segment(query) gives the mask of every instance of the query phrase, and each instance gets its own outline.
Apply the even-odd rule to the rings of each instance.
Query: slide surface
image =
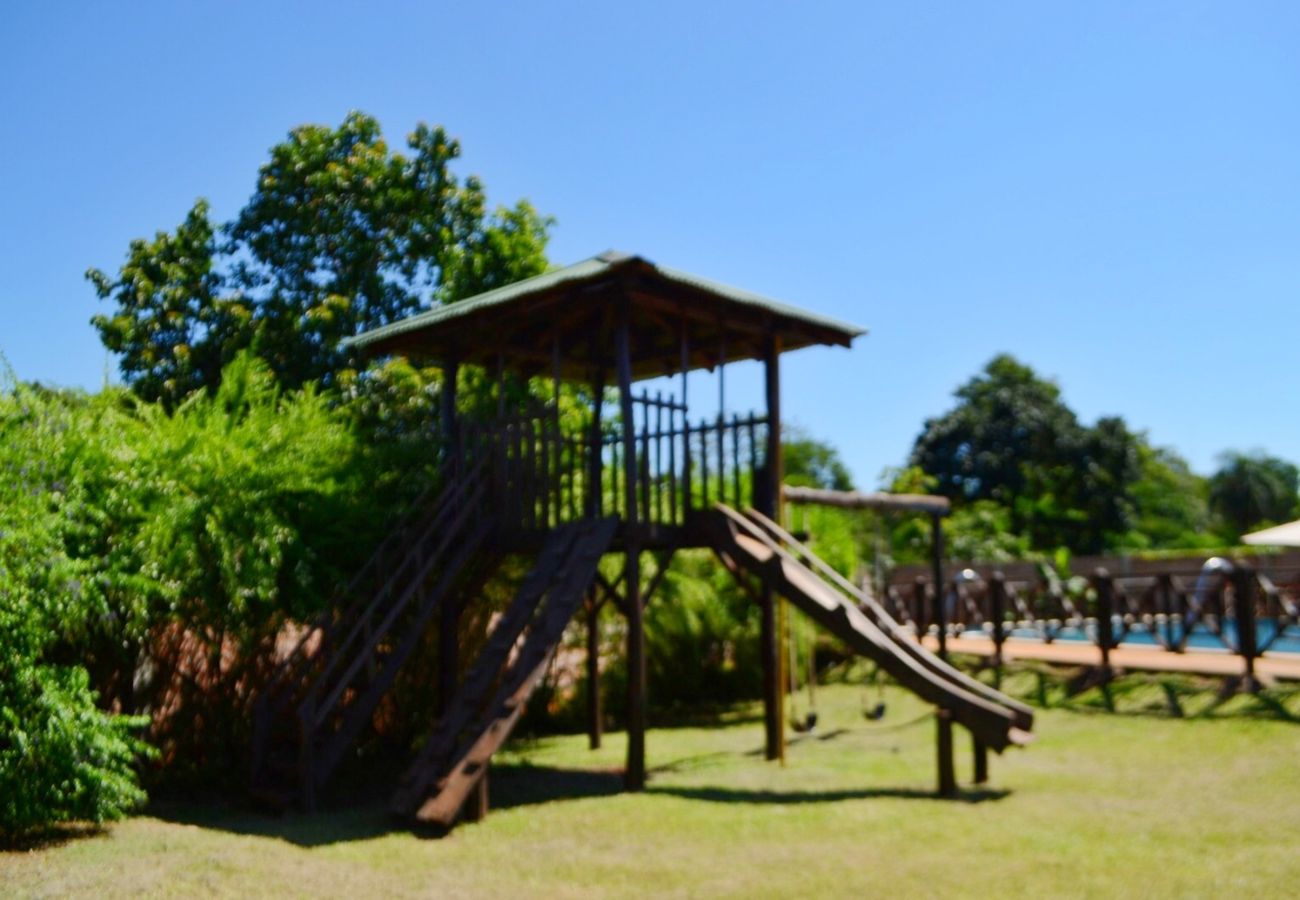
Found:
[[[710,515],[715,550],[730,567],[744,569],[763,580],[790,602],[861,655],[873,660],[894,679],[924,700],[946,710],[981,743],[997,752],[1010,745],[1021,745],[1031,741],[1032,710],[959,671],[919,645],[888,613],[772,522],[752,511],[745,514],[719,504]]]

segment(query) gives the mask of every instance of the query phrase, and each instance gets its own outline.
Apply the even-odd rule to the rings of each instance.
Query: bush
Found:
[[[6,843],[62,822],[101,822],[117,819],[145,800],[133,767],[136,756],[149,753],[149,748],[130,733],[148,724],[148,718],[113,715],[98,710],[86,670],[82,667],[37,665],[26,657],[10,657],[0,669],[0,840]]]

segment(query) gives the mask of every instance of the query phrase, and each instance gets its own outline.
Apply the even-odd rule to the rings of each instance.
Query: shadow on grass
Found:
[[[791,805],[829,803],[868,799],[901,799],[974,804],[1000,800],[1010,795],[1011,791],[1000,789],[969,788],[960,791],[956,797],[940,798],[933,792],[904,788],[873,788],[820,791],[796,791],[782,792],[762,790],[748,790],[714,787],[662,787],[650,786],[646,793],[679,797],[687,799],[719,803],[766,805]]]
[[[106,832],[105,826],[93,824],[66,824],[48,827],[10,837],[0,837],[0,852],[33,852],[56,848],[73,841],[101,836]]]
[[[292,811],[275,816],[228,803],[172,799],[152,803],[146,813],[164,821],[236,834],[280,840],[304,848],[377,839],[391,834],[412,832],[407,823],[392,816],[386,806],[387,790],[358,803],[355,796],[310,814]],[[624,791],[621,770],[573,769],[524,765],[502,765],[491,768],[491,808],[500,811],[552,803],[613,796]],[[780,792],[712,787],[662,787],[651,785],[645,793],[718,803],[781,805],[837,802],[878,798],[934,800],[934,794],[921,790],[893,788],[869,788],[854,790]],[[955,802],[977,803],[1004,798],[1010,792],[972,789],[961,792]],[[706,754],[664,764],[651,772],[669,772],[722,754]]]

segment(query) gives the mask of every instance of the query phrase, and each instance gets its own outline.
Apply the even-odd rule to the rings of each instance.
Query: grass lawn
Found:
[[[94,835],[38,850],[0,855],[0,894],[21,896],[290,895],[584,896],[610,894],[841,896],[1293,896],[1300,892],[1300,725],[1241,716],[1187,720],[1060,710],[1040,713],[1036,745],[991,758],[992,784],[955,802],[932,799],[934,726],[925,708],[898,690],[887,691],[889,713],[880,724],[863,720],[861,691],[841,685],[820,692],[820,733],[791,742],[786,768],[761,759],[761,725],[751,717],[716,727],[656,729],[647,738],[652,772],[649,790],[637,796],[617,794],[623,736],[611,734],[604,749],[591,754],[582,735],[516,743],[493,772],[493,812],[484,823],[462,826],[445,839],[424,839],[393,827],[377,802],[305,816],[265,817],[231,805],[168,804]],[[969,778],[969,747],[960,731],[960,777]]]

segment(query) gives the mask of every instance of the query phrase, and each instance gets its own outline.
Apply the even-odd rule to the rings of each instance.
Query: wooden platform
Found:
[[[1121,645],[1110,651],[1110,662],[1113,668],[1122,669],[1189,674],[1218,677],[1241,676],[1244,672],[1244,662],[1241,657],[1228,652],[1205,649],[1190,649],[1180,654],[1157,648]],[[1048,643],[1032,639],[1008,638],[1003,646],[1004,661],[1026,660],[1077,666],[1095,666],[1101,663],[1101,649],[1089,643],[1068,641]],[[1257,658],[1255,666],[1258,677],[1300,681],[1300,654],[1284,654],[1270,653]],[[982,635],[964,635],[948,639],[948,653],[988,657],[993,655],[994,645],[991,639]],[[938,649],[936,636],[928,635],[920,642],[931,651]]]

